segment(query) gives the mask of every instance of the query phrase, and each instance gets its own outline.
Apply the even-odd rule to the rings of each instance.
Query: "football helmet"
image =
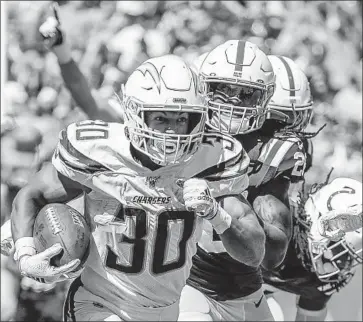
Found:
[[[267,119],[271,119],[276,120],[284,124],[286,129],[300,131],[304,130],[310,121],[312,113],[312,107],[313,103],[309,83],[307,78],[303,71],[288,57],[282,56],[269,55],[268,57],[272,65],[276,78],[276,88],[274,94],[268,104]]]
[[[319,234],[318,221],[321,215],[331,210],[343,211],[349,207],[362,203],[362,183],[349,178],[336,178],[331,183],[324,186],[314,193],[309,195],[304,207],[307,224],[310,228],[308,235],[308,248],[313,269],[320,280],[328,282],[335,282],[346,275],[351,274],[352,268],[363,261],[362,252],[362,228],[355,231],[346,233],[344,237],[341,238],[337,241],[333,241]]]
[[[233,135],[241,134],[251,132],[260,128],[265,120],[267,104],[274,92],[275,84],[275,76],[270,62],[267,57],[267,55],[254,44],[248,41],[230,40],[215,48],[206,55],[199,69],[199,89],[202,94],[206,98],[209,109],[209,116],[208,123],[214,130]]]
[[[180,163],[187,160],[195,153],[202,142],[208,109],[197,89],[197,80],[196,76],[182,59],[174,55],[166,55],[147,60],[137,68],[129,77],[126,83],[122,88],[122,97],[121,104],[124,109],[125,126],[126,134],[134,148],[145,154],[154,162],[162,166]],[[161,133],[148,127],[145,116],[146,112],[158,112],[185,112],[189,114],[188,134]]]

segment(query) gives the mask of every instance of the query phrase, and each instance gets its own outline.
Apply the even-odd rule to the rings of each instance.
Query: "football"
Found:
[[[84,217],[77,211],[73,208],[65,204],[55,203],[47,205],[41,209],[36,218],[34,226],[33,235],[35,245],[38,253],[46,249],[57,243],[61,244],[63,248],[60,254],[53,257],[50,262],[52,266],[60,266],[66,264],[72,260],[76,259],[80,259],[82,264],[77,268],[81,268],[87,259],[89,254],[89,250],[91,231]]]

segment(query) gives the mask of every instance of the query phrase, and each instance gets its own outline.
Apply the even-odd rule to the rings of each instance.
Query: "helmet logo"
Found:
[[[332,204],[332,200],[336,195],[343,194],[355,194],[356,190],[352,188],[347,186],[344,186],[342,189],[335,192],[331,194],[327,201],[327,207],[329,211],[333,210]]]
[[[146,74],[149,73],[149,74],[152,78],[160,94],[161,86],[161,76],[159,72],[155,66],[150,62],[146,62],[136,69],[136,70],[140,71],[146,78]]]

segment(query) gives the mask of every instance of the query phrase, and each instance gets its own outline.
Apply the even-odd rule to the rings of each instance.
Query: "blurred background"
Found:
[[[323,181],[330,169],[334,167],[332,177],[345,176],[362,181],[362,1],[57,1],[60,6],[60,17],[65,34],[72,47],[73,59],[77,62],[88,81],[97,102],[106,105],[114,90],[118,90],[133,69],[148,58],[169,53],[180,55],[190,62],[199,55],[230,39],[244,39],[255,43],[268,54],[279,54],[287,56],[296,61],[309,77],[314,101],[314,117],[308,131],[315,131],[323,125],[328,124],[314,140],[313,168],[307,173],[307,184]],[[15,194],[27,181],[29,176],[51,157],[60,130],[69,123],[88,118],[77,106],[63,83],[56,57],[44,47],[38,29],[49,13],[49,1],[1,1],[1,65],[2,69],[1,114],[1,225],[10,215],[10,205]],[[4,261],[2,256],[1,301],[2,322],[15,311],[14,320],[21,321],[45,320],[50,321],[61,321],[62,304],[66,282],[48,290],[40,289],[26,278],[21,279],[11,263]],[[361,320],[362,282],[362,271],[360,267],[353,280],[344,290],[334,296],[329,305],[334,320]],[[282,293],[278,296],[283,306],[286,321],[295,318],[295,296]]]

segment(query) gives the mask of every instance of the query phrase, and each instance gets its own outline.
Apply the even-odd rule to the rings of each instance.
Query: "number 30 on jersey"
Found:
[[[187,243],[194,231],[195,219],[194,213],[188,211],[176,210],[164,211],[157,216],[156,230],[153,241],[148,240],[148,225],[147,214],[144,210],[125,207],[119,212],[118,217],[123,217],[125,221],[131,222],[135,221],[135,229],[131,237],[124,234],[118,235],[117,239],[118,243],[113,246],[131,250],[130,258],[121,258],[107,245],[106,267],[125,273],[132,274],[138,274],[145,270],[148,261],[149,271],[155,275],[168,272],[183,267],[186,260]],[[173,222],[180,225],[180,237],[177,243],[169,243],[171,225]],[[178,255],[176,259],[167,262],[166,257],[169,252],[173,252]],[[147,254],[150,241],[153,245],[152,254]],[[151,255],[150,262],[146,259]],[[122,259],[124,264],[120,263]]]

